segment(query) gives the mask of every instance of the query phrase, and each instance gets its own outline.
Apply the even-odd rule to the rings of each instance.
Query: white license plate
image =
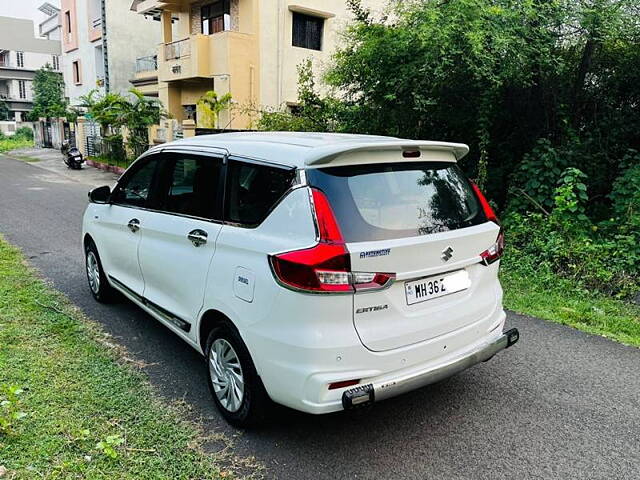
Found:
[[[465,270],[456,271],[412,281],[405,282],[405,291],[407,304],[410,305],[426,301],[431,299],[440,297],[467,289],[470,285],[469,273]]]

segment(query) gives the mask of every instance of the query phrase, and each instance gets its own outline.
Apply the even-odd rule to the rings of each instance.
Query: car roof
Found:
[[[446,151],[451,152],[457,161],[469,152],[468,145],[456,143],[403,139],[394,137],[353,134],[309,132],[234,132],[191,137],[160,145],[151,150],[155,152],[175,147],[184,148],[196,151],[200,149],[224,149],[231,155],[261,159],[273,163],[300,168],[319,166],[326,166],[338,157],[348,153],[376,150],[401,151],[399,150]]]

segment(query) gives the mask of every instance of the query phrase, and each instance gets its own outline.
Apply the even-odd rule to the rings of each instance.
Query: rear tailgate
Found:
[[[396,272],[396,280],[389,288],[368,292],[357,292],[354,298],[354,325],[363,344],[371,350],[380,351],[397,348],[441,336],[469,325],[490,314],[495,308],[496,299],[495,290],[497,281],[493,270],[480,263],[480,253],[494,243],[500,228],[490,221],[477,226],[425,236],[379,242],[348,243],[353,272]],[[450,252],[449,260],[445,261],[443,255],[444,250]],[[452,293],[439,291],[444,287]]]
[[[402,347],[448,334],[475,322],[495,311],[497,299],[497,269],[482,265],[480,254],[495,244],[500,228],[496,223],[489,221],[471,185],[448,152],[438,152],[439,158],[407,161],[394,154],[386,164],[377,153],[376,163],[362,163],[308,170],[309,183],[327,196],[349,251],[352,272],[395,274],[396,281],[382,288],[355,291],[354,299],[353,322],[362,343],[371,350],[381,351]]]

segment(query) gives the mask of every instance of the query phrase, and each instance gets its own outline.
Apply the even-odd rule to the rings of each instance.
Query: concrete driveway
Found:
[[[64,158],[60,151],[55,149],[31,148],[15,149],[7,153],[8,156],[25,161],[32,164],[38,168],[76,182],[93,187],[105,185],[112,185],[120,176],[110,172],[106,172],[83,164],[82,169],[76,170],[68,168],[64,162]],[[56,178],[56,175],[50,177],[52,180]]]
[[[520,328],[521,342],[489,361],[442,382],[379,404],[355,415],[341,413],[316,417],[276,408],[268,425],[259,431],[241,432],[226,425],[213,406],[206,386],[204,364],[198,354],[138,308],[127,302],[106,306],[94,302],[86,286],[80,237],[82,216],[88,188],[96,183],[87,169],[76,177],[14,160],[0,157],[0,230],[9,241],[21,247],[31,263],[130,351],[132,356],[148,364],[146,370],[152,384],[168,399],[184,399],[192,408],[193,419],[199,419],[207,431],[223,433],[234,440],[236,454],[254,457],[266,467],[266,478],[297,479],[614,479],[640,479],[640,350],[534,318],[508,313],[508,325]]]

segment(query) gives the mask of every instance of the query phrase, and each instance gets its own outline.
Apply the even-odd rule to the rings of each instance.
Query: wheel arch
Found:
[[[92,237],[89,233],[85,233],[84,237],[83,238],[83,246],[86,253],[87,246],[88,247],[92,242],[95,246],[95,242]]]
[[[227,315],[220,311],[215,309],[208,309],[201,315],[198,327],[198,336],[197,341],[204,355],[205,352],[206,344],[210,332],[217,327],[221,325],[226,325],[235,330],[240,336],[242,338],[237,327],[231,319]]]

